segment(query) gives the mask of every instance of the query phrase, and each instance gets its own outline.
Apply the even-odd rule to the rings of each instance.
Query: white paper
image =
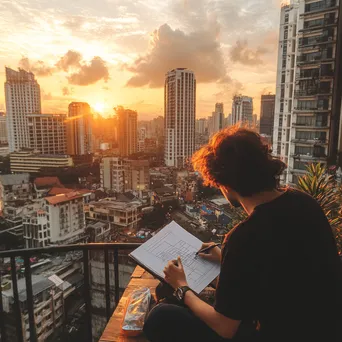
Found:
[[[220,264],[205,260],[200,257],[196,256],[196,252],[201,248],[202,242],[194,236],[189,233],[174,221],[165,227],[157,234],[133,252],[131,254],[134,258],[153,272],[163,278],[164,278],[163,270],[169,261],[177,259],[180,255],[183,264],[188,284],[191,289],[197,293],[199,293],[219,275],[220,271]]]

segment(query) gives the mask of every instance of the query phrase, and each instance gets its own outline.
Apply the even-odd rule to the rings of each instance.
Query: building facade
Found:
[[[6,67],[5,97],[6,105],[7,135],[8,134],[9,151],[12,152],[22,150],[20,149],[30,147],[29,129],[27,122],[27,114],[37,114],[41,113],[41,102],[40,87],[33,73],[20,69],[16,71]]]
[[[42,169],[55,168],[64,168],[72,166],[73,162],[71,157],[67,155],[56,155],[42,154],[36,153],[32,150],[24,150],[26,151],[15,152],[10,154],[10,164],[11,172],[16,173],[39,173]]]
[[[232,124],[234,125],[238,123],[241,123],[245,125],[252,126],[253,122],[253,100],[251,97],[239,95],[235,95],[233,99],[232,108]]]
[[[4,112],[0,112],[0,144],[7,144],[8,142],[7,128],[6,117]]]
[[[165,123],[165,165],[171,167],[183,167],[195,151],[195,132],[196,110],[196,78],[194,73],[187,69],[179,68],[171,71],[166,74],[164,99]]]
[[[94,153],[93,145],[93,141],[92,126],[93,120],[90,107],[88,103],[80,102],[74,102],[69,105],[68,118],[66,122],[67,148],[67,153],[70,155],[85,155]]]
[[[280,33],[277,90],[275,125],[273,150],[289,167],[282,180],[286,183],[297,183],[298,177],[304,174],[309,164],[318,162],[324,164],[336,165],[341,162],[339,156],[342,150],[341,133],[341,95],[342,69],[340,63],[342,56],[342,46],[340,38],[342,29],[340,1],[312,1],[300,0],[282,8]]]
[[[224,128],[225,127],[224,108],[223,103],[216,103],[215,108],[215,112],[213,112],[212,117],[212,130],[210,133],[210,135],[212,135],[218,132]]]
[[[66,137],[66,122],[67,116],[62,114],[57,115],[51,114],[36,114],[32,115],[28,115],[28,125],[30,140],[30,147],[42,154],[67,154]]]
[[[124,163],[123,159],[118,157],[106,157],[101,159],[100,170],[101,187],[106,191],[111,190],[120,193],[124,192],[125,187],[124,178],[124,174],[125,170]]]
[[[127,109],[122,108],[124,107],[117,107],[116,110],[118,118],[118,138],[119,152],[120,156],[125,157],[129,156],[138,152],[138,145],[137,147],[138,142],[137,121],[137,112]]]
[[[149,168],[150,168],[148,160],[125,160],[125,191],[130,190],[135,191],[148,190],[150,187],[150,173]]]
[[[267,95],[262,95],[261,98],[260,120],[260,133],[273,138],[274,117],[275,105],[275,95],[271,94]],[[257,122],[254,123],[257,124]]]

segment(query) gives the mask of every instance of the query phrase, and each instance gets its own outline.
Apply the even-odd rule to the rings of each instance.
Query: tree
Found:
[[[334,176],[328,174],[327,169],[319,163],[311,164],[307,167],[307,174],[298,178],[298,188],[315,198],[322,208],[329,221],[336,239],[337,246],[340,254],[342,254],[342,224],[341,195],[342,193],[341,188],[336,187]]]

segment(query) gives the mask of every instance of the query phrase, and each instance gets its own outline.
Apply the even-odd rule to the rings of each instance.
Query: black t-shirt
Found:
[[[215,310],[228,318],[245,321],[259,321],[260,341],[265,342],[309,342],[313,341],[328,342],[342,342],[341,328],[342,322],[341,316],[342,308],[342,268],[331,228],[319,204],[308,195],[296,190],[288,189],[281,196],[274,200],[256,207],[251,215],[227,236],[222,252],[222,265],[216,293]]]

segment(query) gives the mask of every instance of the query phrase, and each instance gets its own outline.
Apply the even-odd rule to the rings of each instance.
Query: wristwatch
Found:
[[[184,302],[185,295],[187,291],[192,290],[187,286],[181,286],[183,287],[178,287],[174,292],[173,294],[176,298],[178,301],[183,302]]]

